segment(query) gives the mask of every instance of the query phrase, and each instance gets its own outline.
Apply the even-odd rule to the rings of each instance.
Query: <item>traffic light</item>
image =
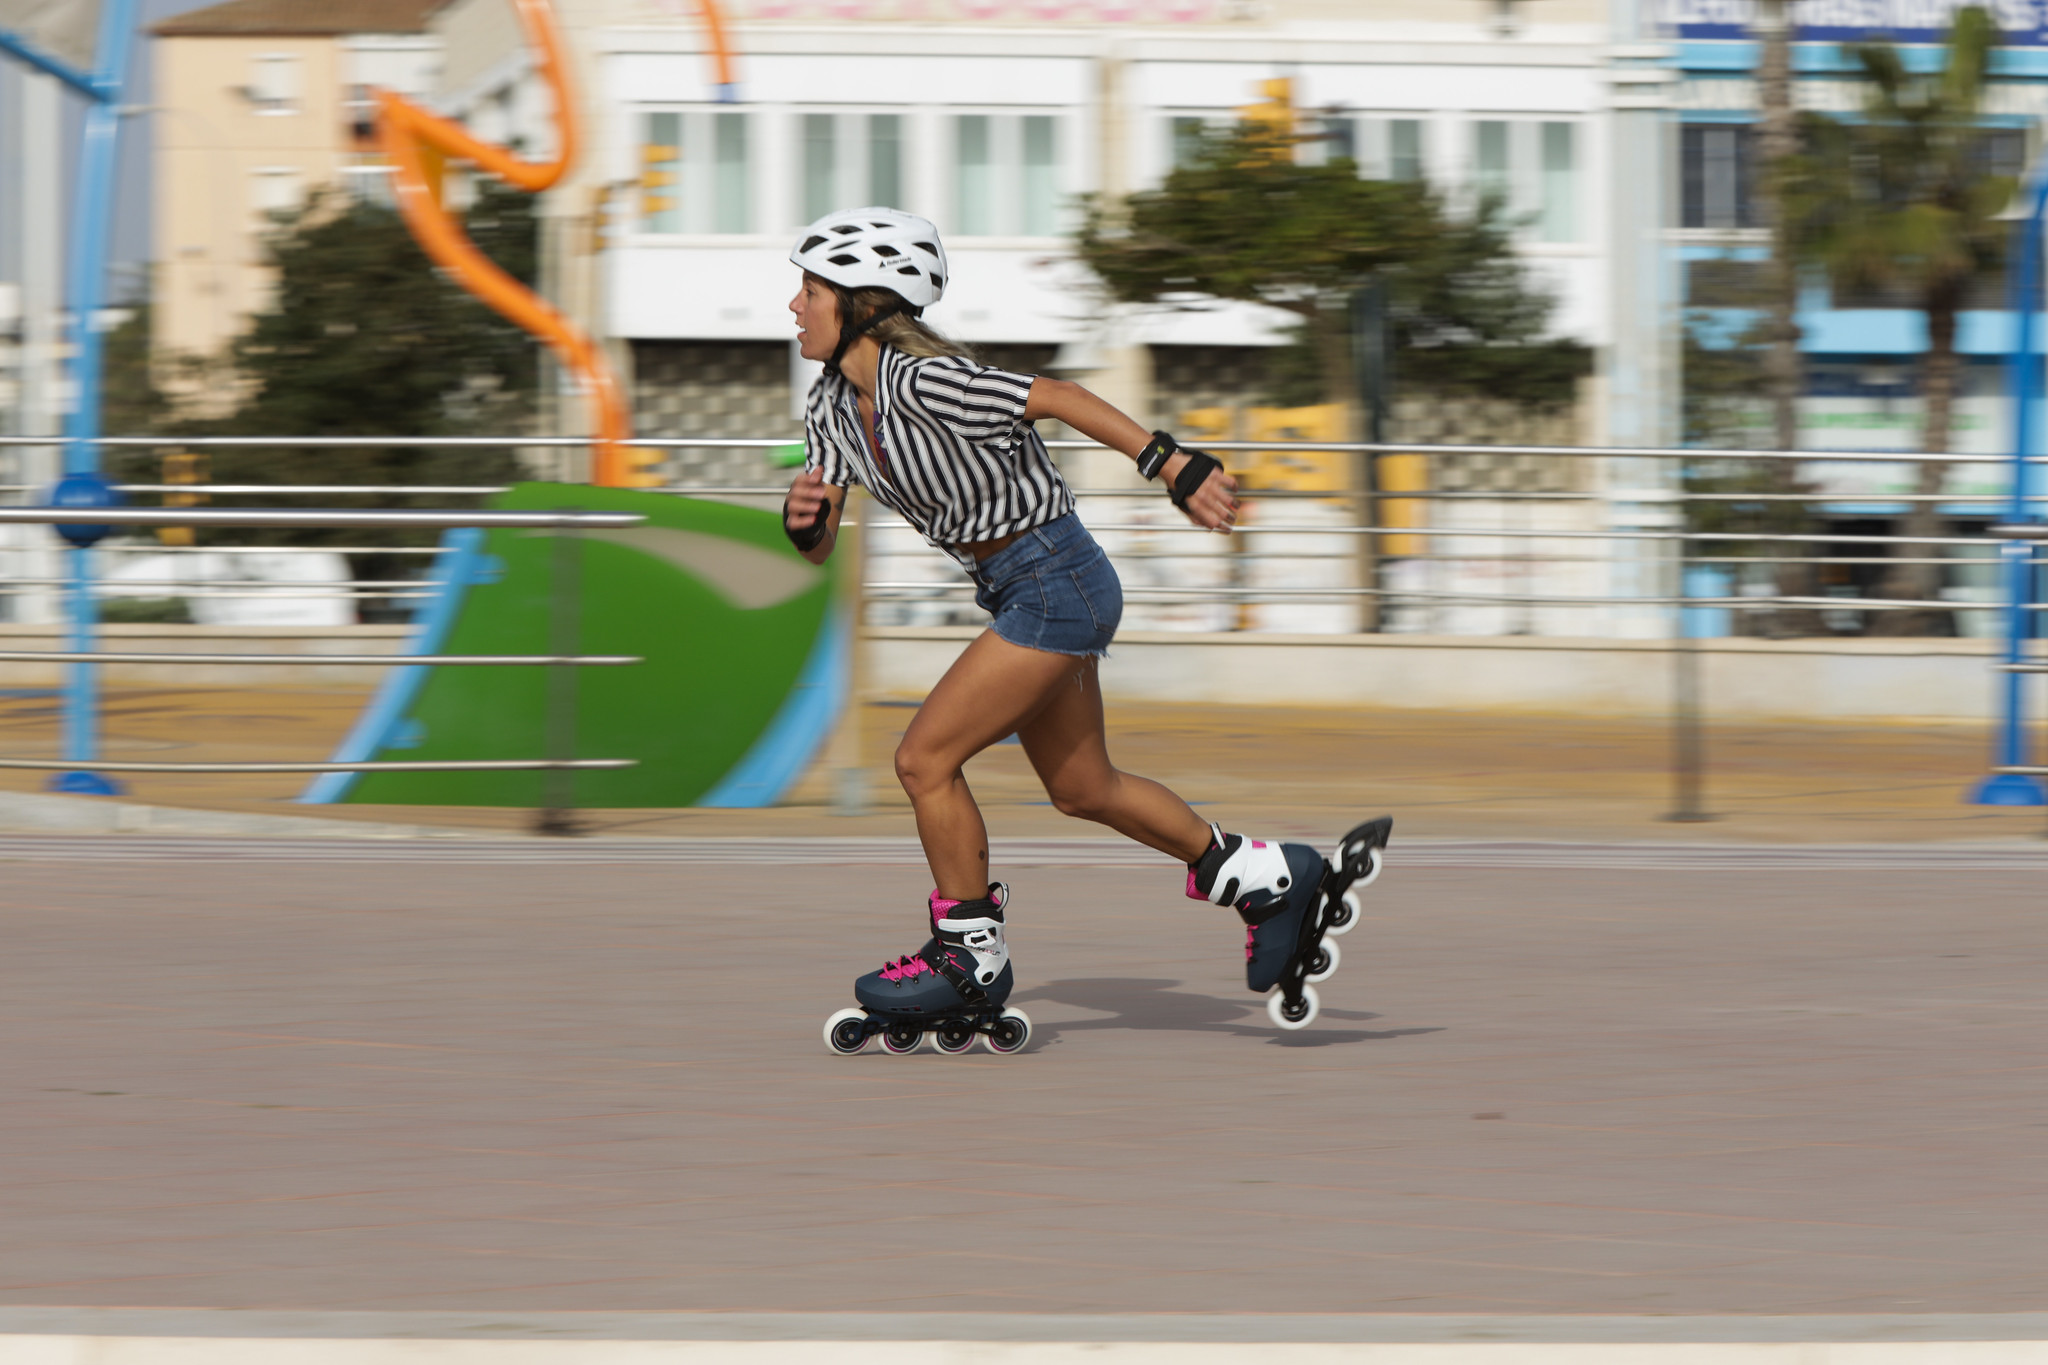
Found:
[[[608,486],[631,488],[651,488],[664,486],[667,480],[663,467],[666,461],[666,453],[659,449],[626,445],[612,447],[610,463],[613,478],[600,480]]]
[[[209,460],[206,454],[176,450],[165,452],[162,457],[161,482],[166,485],[200,485],[210,481]],[[195,540],[193,528],[167,526],[158,528],[157,533],[160,543],[169,546],[192,546]],[[163,495],[162,504],[167,507],[189,507],[205,503],[208,499],[204,493],[172,492]]]
[[[1292,97],[1292,79],[1283,77],[1259,81],[1258,89],[1263,98],[1259,103],[1240,107],[1236,112],[1241,123],[1254,135],[1273,144],[1273,157],[1277,160],[1292,160],[1292,145],[1295,135],[1295,113]]]

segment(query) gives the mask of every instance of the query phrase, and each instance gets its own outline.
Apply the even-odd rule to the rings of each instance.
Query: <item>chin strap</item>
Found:
[[[886,319],[903,313],[915,318],[923,311],[901,302],[883,307],[855,326],[848,328],[842,325],[839,340],[832,355],[824,364],[824,372],[829,375],[840,374],[840,364],[851,345],[870,330]]]

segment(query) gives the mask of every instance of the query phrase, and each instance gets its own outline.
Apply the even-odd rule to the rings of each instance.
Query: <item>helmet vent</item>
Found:
[[[936,244],[931,242],[920,241],[911,244],[935,256],[939,254],[939,249]]]
[[[842,266],[849,266],[858,263],[858,257],[850,253],[841,253],[828,258],[831,264]]]
[[[858,233],[863,230],[856,224],[837,224],[830,230],[834,233],[840,235],[849,235]]]
[[[800,253],[807,253],[828,239],[821,235],[812,235],[806,239],[798,249]]]
[[[895,248],[886,244],[876,244],[873,248],[877,255],[887,258],[893,258],[903,254]]]
[[[905,265],[897,268],[896,272],[900,275],[910,275],[914,276],[920,273],[917,267],[913,265]]]
[[[945,286],[945,278],[935,273],[929,276],[931,282],[936,289],[942,290]]]

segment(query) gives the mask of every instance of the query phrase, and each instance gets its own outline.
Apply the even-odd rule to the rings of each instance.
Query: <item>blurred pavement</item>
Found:
[[[600,842],[334,842],[315,854],[221,841],[171,854],[116,838],[69,847],[8,841],[0,999],[9,1045],[0,1055],[0,1304],[484,1312],[503,1334],[546,1335],[521,1315],[554,1312],[1695,1315],[2036,1313],[2048,1304],[2048,1194],[2039,1159],[2048,1123],[2044,856],[2023,867],[1747,850],[1703,868],[1641,855],[1420,846],[1390,864],[1308,1031],[1281,1035],[1241,983],[1241,928],[1229,913],[1185,901],[1174,867],[1038,868],[1018,876],[1012,939],[1036,1041],[1020,1056],[828,1055],[818,1031],[856,973],[916,946],[925,874],[916,864],[613,862]]]

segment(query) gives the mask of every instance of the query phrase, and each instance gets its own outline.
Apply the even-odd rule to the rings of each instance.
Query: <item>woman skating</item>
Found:
[[[1012,1051],[1028,1038],[1029,1020],[1003,1008],[1014,978],[1003,934],[1008,888],[990,880],[987,831],[962,771],[970,757],[1015,733],[1057,810],[1105,825],[1188,866],[1187,895],[1235,907],[1248,925],[1248,982],[1264,991],[1297,966],[1335,965],[1335,946],[1319,940],[1354,921],[1333,904],[1377,872],[1381,822],[1354,831],[1336,874],[1314,848],[1223,834],[1160,783],[1118,770],[1108,757],[1097,668],[1121,618],[1122,591],[1113,567],[1075,514],[1073,496],[1031,423],[1049,418],[1134,459],[1196,525],[1227,535],[1237,519],[1236,483],[1215,459],[1144,428],[1078,384],[984,367],[919,320],[948,285],[946,257],[933,224],[892,208],[863,208],[828,215],[806,230],[790,257],[805,273],[792,303],[802,355],[826,365],[807,400],[807,463],[784,504],[784,531],[813,564],[831,555],[848,487],[859,483],[963,567],[992,619],[924,700],[894,759],[936,884],[927,905],[933,935],[922,949],[856,981],[860,1009],[833,1016],[826,1033],[835,1050],[855,1051],[876,1031],[891,1050],[908,1051],[930,1030],[942,1051],[963,1051],[981,1033],[997,1051]],[[1294,1017],[1275,1019],[1296,1028],[1314,1017],[1314,994],[1296,981]]]

